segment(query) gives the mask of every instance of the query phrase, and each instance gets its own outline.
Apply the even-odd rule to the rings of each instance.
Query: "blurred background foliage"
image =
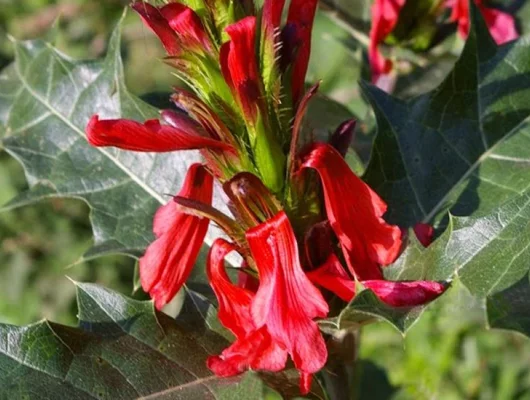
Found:
[[[360,399],[530,399],[530,341],[519,334],[484,330],[483,308],[456,283],[445,297],[430,308],[404,338],[389,326],[381,323],[365,327],[362,332],[358,375]],[[0,213],[0,322],[26,324],[45,318],[68,324],[76,324],[75,288],[67,278],[98,283],[131,296],[135,260],[119,256],[79,262],[92,241],[88,207],[78,200],[56,199],[51,201]],[[314,33],[313,51],[308,81],[322,80],[322,92],[346,106],[338,114],[354,114],[360,121],[359,132],[369,137],[374,132],[374,120],[369,107],[362,98],[356,81],[367,76],[366,51],[370,1],[363,0],[322,0],[322,8],[328,13],[319,13]],[[12,57],[9,35],[22,39],[45,36],[55,23],[57,30],[56,46],[74,58],[95,58],[104,55],[109,34],[128,0],[74,0],[66,1],[38,0],[0,0],[0,67],[8,65]],[[127,82],[132,92],[138,94],[165,92],[178,82],[163,63],[156,60],[164,55],[159,44],[134,14],[129,13],[124,27],[123,50]],[[397,80],[395,94],[404,97],[421,93],[437,85],[452,65],[462,44],[453,35],[426,53],[416,54],[404,49],[399,56],[404,59],[406,73]],[[26,187],[23,171],[15,160],[0,151],[0,204],[4,204]],[[504,7],[518,12],[521,30],[526,31],[530,25],[530,2],[504,2]],[[145,98],[158,100],[166,97],[148,96]],[[146,298],[142,293],[135,293],[136,298]]]

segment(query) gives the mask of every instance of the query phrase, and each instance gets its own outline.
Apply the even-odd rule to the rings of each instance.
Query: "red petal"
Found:
[[[160,13],[166,20],[169,25],[177,34],[182,45],[188,48],[196,50],[202,49],[211,50],[212,46],[210,42],[209,38],[199,17],[192,9],[180,3],[174,3],[176,2],[165,5],[160,9]]]
[[[315,270],[307,273],[307,277],[314,283],[327,289],[334,293],[342,299],[347,302],[351,301],[355,294],[355,282],[351,279],[343,268],[337,257],[333,254],[331,254],[326,262],[322,266]]]
[[[498,45],[517,39],[519,35],[517,31],[514,17],[509,14],[496,9],[479,6],[491,34]]]
[[[229,151],[234,150],[230,145],[201,135],[205,134],[200,127],[190,119],[182,118],[180,127],[161,125],[158,120],[149,120],[142,124],[136,121],[122,119],[100,120],[98,115],[94,115],[86,126],[87,139],[94,146],[113,146],[121,149],[146,152],[166,152],[180,150],[200,149],[204,148]]]
[[[231,39],[228,50],[223,49],[222,60],[222,70],[227,82],[233,89],[245,116],[251,121],[255,121],[257,114],[257,106],[260,95],[260,80],[255,48],[256,18],[251,16],[243,19],[227,27],[226,30]]]
[[[219,238],[213,244],[209,252],[207,260],[207,272],[210,283],[218,299],[219,305],[218,317],[222,324],[231,331],[238,339],[242,339],[250,332],[254,330],[254,325],[250,313],[250,306],[253,296],[251,292],[235,285],[231,282],[225,271],[224,259],[228,253],[236,249],[235,245],[223,239]]]
[[[302,373],[300,375],[300,390],[302,395],[308,394],[310,390],[313,376],[312,374]]]
[[[378,45],[384,41],[387,36],[391,33],[398,21],[399,13],[406,0],[376,0],[371,8],[372,20],[372,24],[370,34],[369,57],[372,73],[372,82],[377,82],[381,75],[390,72],[392,65],[391,61],[384,58],[378,49]]]
[[[140,260],[140,276],[143,289],[151,295],[155,302],[155,306],[160,309],[172,299],[187,279],[192,269],[204,240],[208,228],[209,220],[190,215],[180,212],[176,203],[171,201],[159,209],[155,215],[153,232],[157,238],[147,249],[145,254]],[[213,178],[201,164],[193,164],[188,172],[182,188],[178,195],[206,203],[212,203]]]
[[[285,366],[287,358],[287,352],[274,342],[265,327],[250,333],[247,337],[237,340],[229,347],[223,351],[221,355],[209,357],[207,361],[207,365],[217,376],[231,376],[239,374],[249,369],[258,370],[265,370],[275,372],[282,370]]]
[[[293,64],[292,81],[292,90],[293,102],[296,104],[300,99],[303,94],[304,90],[305,77],[307,72],[311,49],[311,39],[312,29],[318,0],[292,0],[289,9],[287,23],[292,26],[295,31],[296,38],[298,45],[296,56]]]
[[[170,55],[175,55],[179,53],[180,49],[178,36],[173,30],[157,8],[147,3],[139,1],[134,3],[131,7],[139,14],[145,24],[158,36],[167,52]]]
[[[427,247],[432,243],[434,234],[434,229],[431,225],[423,223],[417,223],[414,227],[413,229],[416,236],[421,244],[425,247]]]
[[[401,233],[398,227],[387,224],[382,217],[388,208],[381,198],[366,184],[352,172],[340,154],[330,146],[326,144],[316,143],[303,163],[303,167],[315,169],[319,173],[323,187],[327,215],[332,227],[340,241],[350,271],[360,280],[369,279],[381,279],[382,275],[378,265],[386,265],[392,263],[398,255],[401,245]]]
[[[280,25],[283,8],[284,8],[285,0],[265,0],[263,6],[262,18],[263,24],[274,29]]]
[[[380,280],[369,280],[361,282],[366,288],[370,289],[384,302],[395,307],[408,307],[420,305],[432,301],[446,290],[446,286],[440,283],[432,281],[395,282]]]
[[[483,5],[481,0],[475,2],[478,6],[483,16],[491,34],[498,45],[515,39],[519,37],[514,19],[511,15],[495,9],[489,8]],[[450,20],[458,23],[458,32],[465,39],[468,35],[470,27],[470,20],[468,0],[451,0],[446,3],[448,7],[452,8]]]
[[[259,287],[259,280],[245,272],[241,271],[238,271],[238,277],[237,286],[248,290],[252,292],[253,293],[255,293]]]
[[[327,316],[328,307],[321,294],[307,278],[301,267],[296,239],[287,215],[282,211],[266,222],[248,231],[246,235],[251,252],[259,270],[260,286],[251,306],[252,316],[257,327],[266,326],[273,339],[284,347],[292,357],[297,369],[306,373],[313,373],[321,369],[327,358],[326,346],[318,327],[313,318]]]

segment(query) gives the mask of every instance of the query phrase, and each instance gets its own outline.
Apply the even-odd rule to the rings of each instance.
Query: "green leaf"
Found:
[[[406,307],[393,307],[383,303],[371,290],[367,289],[356,295],[352,301],[340,314],[337,321],[340,329],[346,329],[350,327],[357,327],[374,319],[384,320],[404,335],[419,317],[426,306]]]
[[[528,104],[530,97],[530,46],[528,41],[521,40],[497,47],[491,38],[479,12],[473,6],[472,13],[473,26],[461,56],[445,81],[434,91],[407,101],[397,99],[371,86],[365,85],[365,92],[373,106],[377,117],[378,131],[372,158],[365,174],[366,180],[389,204],[388,220],[403,226],[411,226],[420,221],[432,222],[451,208],[454,215],[469,215],[490,211],[501,202],[525,190],[528,177],[529,146],[521,147],[528,140],[527,121],[530,114]]]
[[[157,110],[130,94],[125,87],[122,61],[120,55],[120,31],[119,26],[110,40],[108,54],[103,61],[75,61],[61,53],[49,44],[42,41],[15,41],[15,62],[0,75],[0,128],[4,125],[2,143],[5,149],[23,165],[30,188],[7,204],[4,209],[14,208],[52,197],[70,197],[84,200],[90,207],[95,240],[95,245],[84,257],[89,258],[111,253],[122,253],[134,256],[140,255],[153,238],[151,230],[153,216],[156,209],[178,191],[189,164],[199,159],[197,152],[186,152],[159,154],[126,152],[110,148],[94,148],[88,144],[84,131],[89,118],[97,112],[103,118],[130,118],[142,121],[157,116]],[[212,227],[211,234],[219,231]]]
[[[521,280],[511,287],[492,296],[487,300],[488,320],[490,327],[497,328],[514,330],[526,335],[530,335],[530,306],[529,302],[530,296],[530,281],[527,273]]]
[[[163,399],[176,398],[201,400],[206,399],[262,399],[265,388],[263,381],[280,382],[286,393],[295,393],[298,389],[298,382],[290,378],[289,371],[273,376],[264,376],[262,380],[255,372],[232,378],[217,378],[206,366],[206,357],[218,354],[229,344],[224,338],[206,327],[205,307],[190,295],[186,297],[181,315],[176,321],[164,314],[155,311],[152,302],[139,302],[94,284],[76,283],[79,312],[79,327],[75,328],[46,321],[23,327],[0,324],[0,383],[2,398],[43,399],[56,399],[58,394],[64,399]],[[317,399],[323,398],[317,387],[308,397]]]
[[[151,302],[138,302],[93,284],[76,284],[79,308],[79,328],[73,328],[46,321],[24,327],[0,325],[0,383],[3,398],[54,399],[58,394],[65,399],[129,399],[143,397],[154,398],[219,399],[261,399],[262,382],[250,373],[243,378],[226,379],[215,377],[207,368],[205,362],[207,356],[219,353],[228,344],[223,338],[206,329],[198,330],[194,324],[176,322],[162,313],[155,312]]]

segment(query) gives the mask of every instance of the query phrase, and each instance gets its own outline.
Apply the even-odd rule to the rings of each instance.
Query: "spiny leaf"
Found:
[[[128,299],[114,292],[92,284],[77,284],[80,328],[73,328],[46,321],[24,327],[0,325],[0,385],[3,398],[54,399],[59,395],[64,399],[91,399],[176,398],[199,399],[234,399],[261,398],[261,382],[254,376],[226,380],[213,376],[205,365],[206,356],[220,352],[227,344],[224,339],[210,331],[174,321],[163,314],[154,312],[152,302],[140,302]]]
[[[0,75],[0,129],[4,126],[2,143],[5,149],[22,163],[31,189],[14,199],[4,208],[11,208],[33,203],[48,197],[71,197],[81,199],[89,203],[96,245],[86,254],[87,258],[109,253],[122,253],[138,257],[153,238],[151,231],[153,213],[158,207],[170,199],[169,195],[177,193],[189,164],[200,159],[195,152],[159,154],[126,152],[110,148],[94,148],[87,143],[84,130],[89,118],[97,112],[104,118],[130,118],[142,121],[157,116],[157,110],[130,94],[125,87],[123,69],[120,53],[120,33],[119,26],[110,40],[108,54],[103,61],[74,61],[43,41],[14,42],[15,62]],[[213,227],[210,233],[214,235],[216,231]]]
[[[378,133],[374,146],[373,156],[365,174],[366,181],[379,192],[389,205],[388,220],[403,226],[411,226],[420,221],[431,222],[452,206],[455,215],[469,215],[475,212],[485,212],[515,193],[521,193],[525,186],[528,170],[526,162],[530,157],[527,148],[511,148],[512,154],[503,145],[507,139],[516,137],[521,141],[526,141],[530,91],[530,45],[525,38],[497,48],[478,10],[473,6],[471,10],[473,25],[464,49],[452,72],[436,90],[407,101],[399,100],[371,86],[365,85],[365,92],[373,106],[377,117]]]
[[[382,302],[372,291],[367,289],[358,294],[354,299],[341,313],[338,318],[339,328],[344,329],[353,326],[359,326],[368,321],[374,319],[384,320],[396,329],[403,334],[414,324],[424,310],[425,306],[405,307],[392,307]]]
[[[250,373],[232,378],[215,377],[206,366],[206,357],[219,353],[229,344],[225,339],[207,328],[202,311],[188,295],[184,304],[184,312],[176,321],[161,313],[155,311],[151,302],[141,302],[129,299],[115,292],[93,284],[76,283],[80,320],[78,329],[46,321],[23,327],[0,324],[0,398],[35,399],[93,399],[212,399],[233,400],[262,399],[265,386],[256,373]],[[293,380],[285,373],[264,379],[281,380],[284,390],[293,393],[298,391],[298,382]],[[308,397],[317,399],[323,398],[321,392],[314,391]]]

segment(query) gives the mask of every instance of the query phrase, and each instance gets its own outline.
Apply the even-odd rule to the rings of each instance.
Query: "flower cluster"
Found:
[[[167,53],[166,61],[191,88],[192,92],[176,89],[171,98],[177,108],[162,111],[159,119],[142,122],[127,120],[101,120],[95,114],[86,128],[88,141],[95,146],[112,146],[133,151],[160,152],[199,149],[205,161],[190,166],[180,192],[155,214],[153,231],[156,239],[147,249],[140,261],[140,276],[143,289],[150,294],[159,309],[171,300],[186,281],[194,265],[211,220],[226,232],[226,238],[216,238],[208,255],[206,271],[219,303],[219,319],[236,337],[235,342],[220,354],[210,357],[207,364],[219,376],[231,376],[250,370],[282,371],[289,356],[301,375],[301,391],[308,392],[313,374],[323,367],[327,358],[326,344],[315,320],[327,317],[330,311],[328,300],[334,295],[345,301],[353,300],[358,283],[370,289],[384,302],[395,307],[420,305],[434,299],[445,290],[444,284],[429,281],[391,282],[384,279],[381,267],[392,263],[402,250],[402,232],[382,219],[388,206],[373,190],[351,171],[344,159],[356,123],[347,120],[324,142],[315,142],[303,119],[308,103],[318,90],[318,84],[306,91],[304,84],[309,59],[312,27],[317,5],[317,0],[291,0],[285,23],[282,23],[284,0],[265,0],[262,9],[256,9],[252,1],[205,0],[190,2],[171,2],[159,8],[141,1],[131,5],[148,27],[159,37]],[[238,272],[244,278],[237,283],[230,281],[224,259],[230,252],[237,252],[243,260]],[[211,207],[215,180],[220,184],[227,198],[231,216]],[[431,228],[418,226],[416,230],[426,245],[432,236]]]
[[[400,12],[406,3],[406,0],[375,0],[371,10],[372,16],[372,25],[370,33],[369,58],[372,74],[372,81],[377,84],[382,78],[392,70],[392,62],[384,57],[379,50],[379,45],[384,42],[394,29],[398,23]],[[516,39],[518,35],[514,18],[509,14],[485,5],[483,0],[475,0],[475,3],[481,12],[492,36],[495,41],[500,44]],[[449,22],[457,24],[458,32],[462,38],[466,38],[469,32],[470,24],[469,0],[446,0],[444,1],[434,1],[433,12],[438,12],[438,3],[450,9]]]

